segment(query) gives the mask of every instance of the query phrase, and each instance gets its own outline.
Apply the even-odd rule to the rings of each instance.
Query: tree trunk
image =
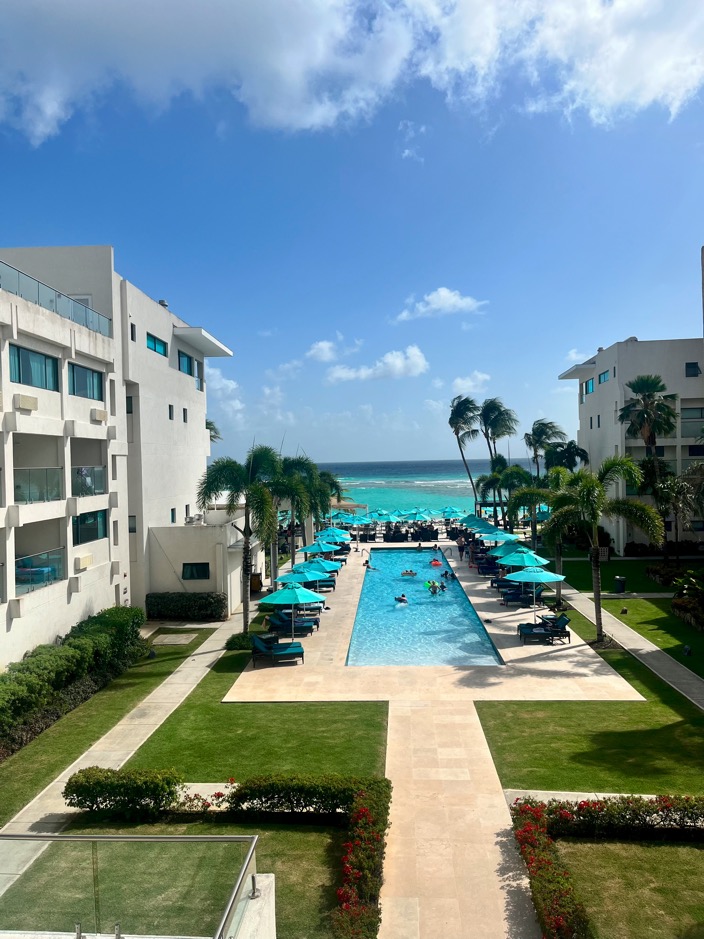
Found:
[[[590,559],[592,571],[592,582],[594,597],[594,604],[596,631],[596,642],[603,642],[603,634],[601,594],[600,559],[600,552],[597,538],[595,537],[596,542],[590,549]]]
[[[531,517],[531,542],[533,551],[537,553],[537,507],[533,504],[530,509]]]
[[[291,571],[295,565],[295,557],[296,553],[295,548],[295,529],[296,525],[295,516],[295,512],[293,504],[291,504],[291,513],[289,545],[291,566]]]
[[[476,510],[477,494],[475,484],[470,470],[467,463],[462,446],[459,441],[459,437],[457,437],[458,448],[459,448],[462,460],[472,488],[475,505],[475,512]]]

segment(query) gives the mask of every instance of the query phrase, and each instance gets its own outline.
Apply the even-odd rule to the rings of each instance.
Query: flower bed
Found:
[[[587,839],[617,838],[638,841],[666,840],[671,841],[704,841],[704,797],[662,795],[652,799],[636,796],[625,796],[598,800],[541,802],[531,799],[517,799],[512,808],[514,834],[527,867],[532,896],[545,939],[590,939],[594,935],[584,907],[575,892],[570,875],[561,859],[554,839],[566,836]]]

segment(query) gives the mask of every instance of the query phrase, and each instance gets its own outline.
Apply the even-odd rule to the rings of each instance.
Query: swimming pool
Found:
[[[447,580],[447,591],[433,596],[424,583],[429,580],[442,581],[442,571],[451,569],[442,554],[428,549],[376,549],[371,552],[370,563],[376,570],[367,570],[358,606],[346,664],[350,666],[407,665],[495,666],[503,663],[477,614],[458,581]],[[402,593],[406,593],[408,604],[399,604],[393,599]],[[404,577],[401,573],[405,568],[417,571],[417,577]],[[431,567],[430,562],[434,557],[442,560],[442,567]]]

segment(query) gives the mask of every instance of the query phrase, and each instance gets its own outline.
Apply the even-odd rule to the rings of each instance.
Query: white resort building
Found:
[[[596,467],[609,455],[631,455],[636,462],[645,457],[645,447],[641,439],[626,437],[626,426],[618,420],[619,412],[631,396],[625,384],[640,375],[660,375],[669,392],[677,395],[678,422],[675,433],[657,441],[656,455],[668,463],[673,472],[680,474],[694,462],[704,460],[704,444],[701,440],[704,426],[704,339],[683,339],[644,341],[632,337],[605,348],[600,347],[594,356],[560,374],[558,379],[579,381],[579,422],[578,443],[589,455],[590,465]],[[604,525],[614,539],[614,547],[620,554],[628,541],[644,541],[642,533],[631,529],[622,521]],[[694,519],[690,530],[680,535],[686,539],[700,540],[704,531],[704,520]]]
[[[0,668],[41,642],[51,642],[85,617],[115,604],[143,604],[148,591],[227,592],[231,611],[241,602],[241,542],[224,512],[198,513],[195,494],[211,448],[206,423],[205,359],[233,353],[201,327],[191,326],[169,311],[166,301],[154,301],[115,272],[111,246],[0,249],[0,406],[3,432],[0,456]],[[255,546],[253,569],[263,567],[262,551]]]

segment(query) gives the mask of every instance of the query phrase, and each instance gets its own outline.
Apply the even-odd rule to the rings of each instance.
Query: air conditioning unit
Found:
[[[91,408],[91,421],[103,423],[107,422],[108,416],[107,410],[103,409],[95,408]]]
[[[20,410],[34,411],[38,410],[38,399],[34,396],[19,394],[15,394],[13,397],[13,404],[15,409]]]
[[[194,524],[194,517],[192,516],[186,516],[185,519],[185,523],[186,525],[190,525]]]

